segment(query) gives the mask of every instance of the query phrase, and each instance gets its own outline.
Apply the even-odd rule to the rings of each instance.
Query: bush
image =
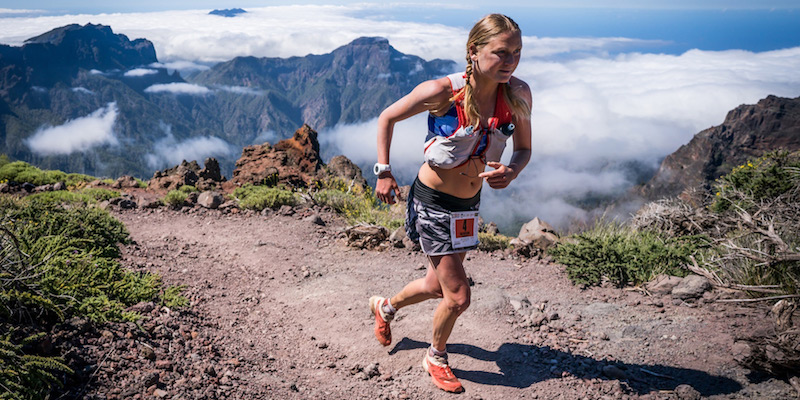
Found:
[[[338,177],[326,179],[322,184],[322,189],[316,191],[311,194],[313,201],[320,205],[329,207],[346,218],[349,223],[356,224],[362,223],[383,226],[392,231],[404,225],[404,214],[394,215],[388,207],[380,205],[371,188],[352,184]]]
[[[198,192],[198,190],[195,186],[189,185],[182,185],[178,190],[182,192],[187,194],[195,192]]]
[[[688,271],[683,266],[691,262],[690,256],[700,249],[707,246],[708,240],[702,236],[686,236],[674,238],[665,237],[653,231],[636,231],[619,223],[598,220],[591,230],[573,236],[564,242],[549,250],[549,254],[558,262],[566,266],[566,270],[570,279],[576,284],[596,285],[607,279],[616,285],[639,284],[649,281],[656,275],[662,273],[684,277]]]
[[[163,200],[164,203],[174,208],[179,208],[183,206],[188,196],[186,193],[179,190],[171,190],[167,194]]]
[[[744,164],[734,168],[730,173],[719,178],[715,183],[716,197],[710,208],[716,212],[723,212],[728,209],[734,204],[741,209],[748,210],[753,208],[758,202],[775,198],[797,187],[800,182],[800,153],[791,154],[783,151],[769,153],[761,158],[748,161]]]
[[[152,301],[160,291],[161,281],[159,275],[129,271],[121,267],[119,243],[129,243],[128,232],[122,223],[103,210],[77,205],[66,208],[41,196],[31,196],[21,199],[0,196],[0,329],[3,333],[0,337],[0,384],[5,392],[0,398],[46,398],[51,386],[64,380],[62,374],[71,372],[59,358],[28,354],[39,347],[33,345],[47,329],[59,321],[76,316],[84,317],[96,322],[111,320],[136,320],[138,315],[124,310],[131,305],[144,301]],[[180,295],[173,290],[167,289],[171,303],[177,304]]]
[[[51,170],[44,171],[27,163],[20,161],[15,161],[0,166],[0,181],[15,181],[21,183],[28,182],[37,186],[60,182],[64,182],[69,186],[74,186],[80,182],[89,182],[97,178],[81,174],[67,174],[61,171]]]
[[[297,198],[293,192],[277,187],[277,188],[261,186],[246,185],[236,189],[233,193],[234,198],[238,199],[239,206],[246,209],[261,210],[268,208],[276,209],[284,205],[294,206],[297,202]]]
[[[511,239],[505,235],[499,234],[491,234],[483,232],[479,232],[479,242],[478,249],[484,251],[490,252],[498,250],[504,250],[510,247],[510,243]]]

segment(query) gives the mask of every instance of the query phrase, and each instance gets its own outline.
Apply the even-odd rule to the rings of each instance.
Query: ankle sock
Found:
[[[437,350],[433,345],[432,343],[429,349],[430,354],[435,356],[444,357],[447,355],[447,351],[446,350],[442,351]]]

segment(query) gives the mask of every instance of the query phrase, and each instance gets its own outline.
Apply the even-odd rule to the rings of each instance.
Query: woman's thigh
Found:
[[[469,295],[469,286],[467,277],[463,265],[463,261],[467,252],[457,253],[430,257],[433,273],[441,288],[443,295],[447,297],[455,295]],[[429,270],[428,275],[432,272]]]

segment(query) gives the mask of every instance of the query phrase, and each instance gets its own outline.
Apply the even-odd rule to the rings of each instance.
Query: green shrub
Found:
[[[599,285],[604,278],[617,285],[638,284],[649,281],[656,275],[662,273],[680,276],[686,276],[684,265],[691,263],[690,256],[700,249],[708,246],[708,240],[702,236],[686,236],[675,238],[666,238],[653,231],[636,231],[619,223],[598,220],[591,230],[575,235],[547,251],[558,262],[566,266],[567,275],[576,284]]]
[[[404,214],[393,214],[389,207],[380,205],[371,188],[354,185],[338,177],[333,177],[323,182],[321,189],[310,194],[314,202],[320,205],[329,207],[346,218],[349,223],[354,224],[363,223],[383,226],[392,231],[404,225]]]
[[[0,338],[0,386],[4,393],[0,393],[0,399],[40,399],[47,398],[52,386],[59,385],[61,381],[53,374],[64,373],[72,374],[73,372],[60,357],[47,357],[25,354],[23,348],[35,342],[42,337],[44,333],[23,338],[20,344],[16,344],[9,333]]]
[[[81,182],[89,182],[97,178],[86,175],[73,173],[69,174],[55,170],[48,170],[44,171],[27,163],[20,161],[16,161],[3,164],[0,162],[0,181],[15,181],[21,183],[28,182],[37,186],[42,185],[63,182],[69,186],[74,186]]]
[[[797,187],[800,180],[798,172],[800,168],[800,153],[791,154],[783,151],[775,151],[755,160],[750,160],[744,164],[734,168],[730,173],[719,178],[715,183],[716,197],[710,208],[716,212],[722,212],[730,208],[733,203],[745,210],[749,210],[762,200],[773,199]]]
[[[181,207],[185,202],[188,197],[186,193],[179,190],[171,190],[167,194],[163,200],[165,204],[177,208]]]
[[[51,198],[35,195],[19,199],[6,196],[0,197],[0,331],[0,388],[0,398],[46,398],[52,386],[64,380],[63,374],[72,373],[61,359],[30,354],[39,347],[32,345],[48,328],[63,319],[79,316],[97,322],[112,320],[136,320],[140,315],[124,311],[128,307],[141,301],[154,301],[161,289],[161,278],[154,274],[130,271],[121,267],[119,243],[129,243],[128,232],[122,223],[103,210],[74,203],[65,208]],[[178,289],[166,288],[164,297],[173,307],[183,305]],[[110,191],[88,191],[88,193],[70,193],[93,198],[104,198]]]
[[[167,307],[172,308],[178,308],[187,306],[189,303],[188,299],[181,294],[185,289],[185,285],[180,285],[178,286],[171,286],[166,288],[161,296],[161,304]]]
[[[246,185],[234,190],[233,197],[239,202],[239,206],[246,209],[261,210],[268,208],[276,209],[284,205],[294,206],[297,202],[297,198],[293,192],[277,187],[273,187]]]
[[[490,252],[498,250],[504,250],[510,247],[511,238],[501,234],[491,234],[483,232],[479,232],[478,236],[479,238],[479,242],[478,249],[484,251]]]
[[[187,194],[195,192],[198,192],[198,190],[195,186],[191,185],[182,185],[178,190],[182,192]]]

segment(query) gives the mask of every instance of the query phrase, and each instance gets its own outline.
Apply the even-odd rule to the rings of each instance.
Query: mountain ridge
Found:
[[[223,154],[202,154],[195,158],[216,157],[224,174],[230,177],[239,151],[263,137],[289,138],[298,127],[307,122],[317,130],[340,123],[358,122],[376,117],[380,111],[424,80],[435,78],[456,67],[454,62],[442,60],[426,61],[418,57],[396,52],[383,37],[357,39],[326,54],[286,59],[272,58],[239,57],[187,79],[160,66],[152,43],[145,39],[131,40],[106,26],[89,24],[82,26],[73,24],[58,28],[32,38],[19,48],[0,44],[0,152],[43,168],[101,176],[133,175],[142,178],[150,177],[156,171],[181,161],[164,158],[182,151],[193,143],[217,143],[215,150],[224,149]],[[46,127],[57,127],[105,108],[115,102],[117,113],[112,132],[118,145],[105,144],[93,146],[89,151],[48,155],[36,154],[27,144],[28,139]],[[184,86],[164,86],[156,90],[147,90],[156,84],[180,84]],[[188,92],[170,92],[182,88]]]

